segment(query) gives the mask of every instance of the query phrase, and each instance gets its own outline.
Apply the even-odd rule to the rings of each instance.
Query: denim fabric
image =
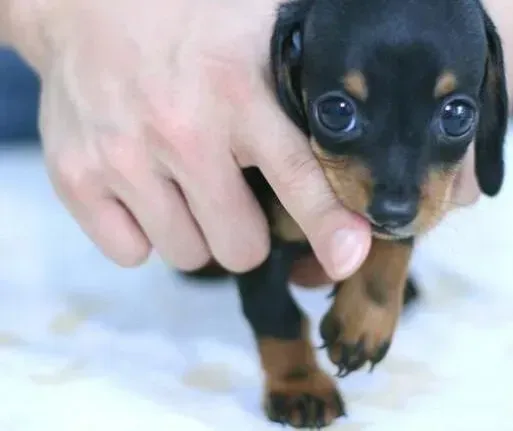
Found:
[[[10,50],[1,48],[0,51],[0,140],[4,141],[23,140],[33,140],[38,138],[37,123],[38,110],[40,86],[38,77],[32,70],[28,68],[18,55]]]

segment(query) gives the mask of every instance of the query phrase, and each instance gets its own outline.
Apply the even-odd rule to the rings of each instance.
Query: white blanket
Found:
[[[140,269],[123,269],[110,264],[88,241],[57,200],[50,186],[38,151],[0,151],[0,431],[141,431],[250,430],[283,429],[267,422],[260,409],[262,383],[256,353],[248,327],[242,317],[232,281],[217,286],[195,285],[168,270],[154,257]],[[513,380],[513,179],[510,174],[501,196],[494,200],[483,198],[475,208],[456,212],[419,247],[414,264],[423,286],[423,300],[403,318],[388,358],[371,375],[361,371],[339,382],[349,407],[349,418],[338,421],[330,430],[485,430],[512,430]],[[312,318],[314,337],[318,340],[317,322],[328,305],[325,291],[293,290]],[[335,371],[321,351],[319,358],[328,371]],[[508,151],[508,158],[513,163],[513,153]]]

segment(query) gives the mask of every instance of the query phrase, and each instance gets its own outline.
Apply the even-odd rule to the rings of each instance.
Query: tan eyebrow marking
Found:
[[[349,72],[342,77],[342,82],[346,91],[353,96],[364,102],[368,97],[368,89],[367,85],[366,80],[362,72],[358,70],[354,70]]]
[[[454,73],[448,71],[444,71],[438,78],[434,90],[433,94],[435,98],[439,98],[447,95],[454,91],[458,85],[458,81]]]

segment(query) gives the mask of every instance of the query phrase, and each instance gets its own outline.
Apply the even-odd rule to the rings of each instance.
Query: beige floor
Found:
[[[156,258],[137,270],[121,269],[107,262],[81,233],[51,193],[39,153],[10,151],[0,153],[0,400],[0,431],[78,431],[179,430],[250,430],[280,429],[266,423],[259,409],[261,385],[257,360],[247,326],[240,315],[233,285],[195,286],[167,270]],[[352,430],[483,430],[485,426],[495,430],[512,430],[511,413],[513,406],[513,228],[513,178],[509,175],[502,197],[494,201],[483,199],[473,210],[456,213],[420,247],[414,263],[424,286],[424,301],[404,318],[388,358],[372,375],[358,373],[340,383],[350,408],[350,419],[340,421],[331,429]],[[328,306],[323,292],[294,291],[315,322]],[[328,370],[332,369],[324,356],[319,356]],[[511,150],[507,157],[513,162]]]

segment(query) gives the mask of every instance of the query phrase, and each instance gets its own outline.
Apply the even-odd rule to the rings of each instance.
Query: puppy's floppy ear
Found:
[[[293,0],[279,6],[271,40],[271,66],[275,89],[280,103],[285,112],[290,118],[304,133],[308,134],[307,120],[302,99],[301,74],[302,67],[303,31],[303,23],[309,7],[310,0]]]
[[[481,101],[480,118],[476,135],[475,148],[476,153],[475,162],[475,171],[481,191],[488,196],[494,196],[500,191],[504,178],[504,147],[508,121],[508,98],[502,45],[500,37],[490,16],[482,9],[487,40],[488,50],[488,55],[486,68],[480,96]]]

